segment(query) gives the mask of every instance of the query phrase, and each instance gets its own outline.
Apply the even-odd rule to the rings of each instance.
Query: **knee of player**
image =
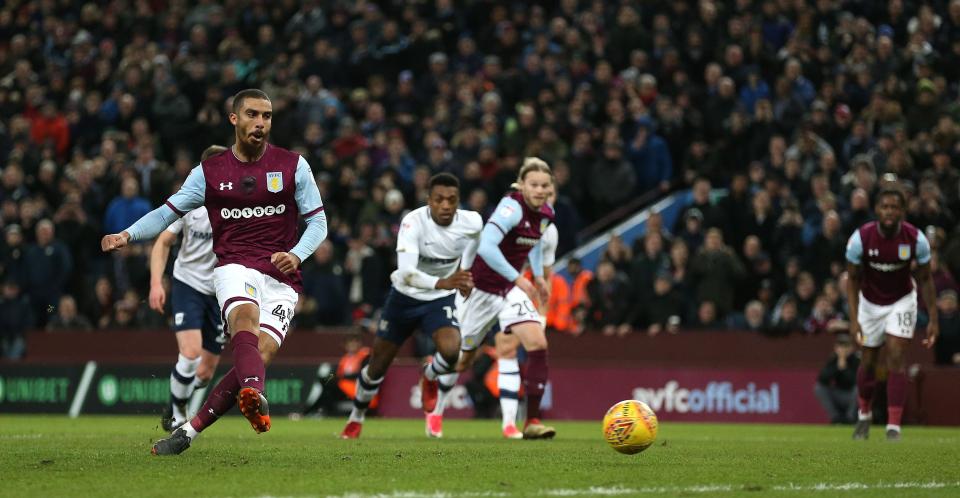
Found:
[[[515,359],[517,356],[517,349],[516,345],[512,344],[507,346],[497,346],[497,355],[499,359]]]
[[[528,341],[524,346],[527,351],[531,351],[546,350],[548,347],[548,342],[546,337],[535,337]]]
[[[215,370],[215,366],[206,365],[205,363],[201,363],[197,370],[195,374],[197,380],[199,384],[206,385],[212,378]]]

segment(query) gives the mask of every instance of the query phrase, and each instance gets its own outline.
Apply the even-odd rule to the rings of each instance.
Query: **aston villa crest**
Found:
[[[911,255],[911,248],[909,244],[900,244],[898,249],[898,253],[899,259],[905,261],[910,259]]]
[[[269,192],[275,193],[279,192],[283,189],[283,185],[282,172],[266,172],[267,188]]]

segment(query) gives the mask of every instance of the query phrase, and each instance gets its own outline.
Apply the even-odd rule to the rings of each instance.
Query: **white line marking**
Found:
[[[351,492],[335,495],[325,495],[324,498],[474,498],[532,496],[559,497],[592,496],[616,496],[642,494],[713,494],[737,492],[752,490],[760,491],[767,490],[785,492],[842,492],[847,491],[933,489],[960,488],[960,481],[941,482],[937,481],[911,481],[909,482],[890,482],[868,483],[855,482],[839,483],[821,483],[800,485],[792,483],[781,485],[740,485],[714,484],[683,486],[658,486],[634,488],[620,487],[602,487],[543,489],[537,492],[487,492],[403,491],[396,491],[372,494]],[[293,498],[268,495],[257,498]],[[299,496],[296,498],[314,498],[310,496]]]
[[[71,404],[68,414],[70,418],[77,418],[81,412],[92,380],[97,367],[97,363],[89,360],[86,364],[76,392]]]

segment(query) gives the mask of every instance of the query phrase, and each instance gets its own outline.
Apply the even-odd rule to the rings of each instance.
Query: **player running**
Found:
[[[204,388],[211,379],[219,362],[222,346],[225,340],[212,277],[216,260],[212,243],[212,230],[206,208],[200,206],[173,223],[157,237],[152,250],[150,260],[151,287],[149,297],[150,307],[162,314],[166,303],[166,293],[161,283],[171,249],[182,232],[183,240],[174,264],[171,291],[172,308],[179,354],[170,378],[170,400],[161,419],[163,429],[169,432],[186,422],[188,403],[195,390]],[[201,156],[201,162],[228,149],[215,145],[206,149]]]
[[[495,335],[495,344],[498,360],[498,387],[501,410],[503,437],[510,439],[523,439],[552,438],[557,433],[554,428],[541,423],[527,424],[523,433],[516,428],[516,421],[519,404],[520,372],[517,354],[521,343],[518,336],[536,337],[538,341],[541,335],[546,345],[545,331],[546,321],[545,317],[546,303],[541,301],[535,309],[539,312],[535,319],[530,310],[537,303],[531,303],[525,293],[511,291],[507,296],[507,310],[516,320],[521,318],[528,320],[515,323],[510,329],[499,332]],[[558,244],[558,232],[555,224],[551,222],[541,239],[544,277],[549,284]],[[546,204],[552,208],[556,198],[552,185]]]
[[[247,89],[235,95],[229,120],[235,127],[236,144],[229,151],[213,156],[194,168],[181,188],[162,206],[147,214],[124,232],[105,236],[102,241],[103,251],[118,250],[131,241],[146,240],[156,236],[179,217],[202,205],[207,207],[213,235],[213,248],[218,260],[213,279],[221,316],[231,337],[235,365],[214,388],[200,412],[188,423],[154,445],[152,453],[160,455],[178,454],[188,448],[192,439],[236,403],[257,433],[268,431],[271,425],[267,402],[264,396],[265,364],[276,354],[288,330],[302,285],[299,264],[314,252],[325,237],[327,230],[323,204],[309,165],[300,155],[267,143],[271,126],[272,106],[268,96],[259,89]],[[307,228],[298,241],[298,214],[306,220]]]
[[[483,223],[479,213],[459,209],[459,182],[456,177],[447,173],[440,173],[430,179],[427,205],[411,211],[402,219],[397,244],[398,269],[390,276],[393,284],[385,303],[369,363],[361,371],[357,381],[354,405],[347,424],[340,435],[344,439],[359,438],[368,405],[377,393],[389,366],[403,343],[417,328],[432,335],[438,350],[423,371],[424,382],[435,382],[438,376],[454,372],[460,349],[460,334],[454,314],[454,295],[459,291],[467,295],[473,288],[471,272],[457,269],[462,259],[473,261]]]
[[[456,372],[461,372],[471,364],[491,325],[498,321],[501,330],[513,330],[527,351],[528,363],[525,384],[528,400],[527,428],[531,428],[531,437],[552,437],[554,433],[541,430],[539,406],[547,380],[547,343],[541,327],[514,327],[525,322],[539,322],[539,314],[532,303],[538,298],[545,302],[548,290],[543,277],[542,246],[540,239],[554,217],[553,210],[545,203],[552,184],[552,173],[547,163],[538,158],[528,157],[521,168],[515,186],[519,190],[503,198],[482,231],[476,264],[471,270],[476,288],[466,297],[456,296],[456,315],[461,327],[462,354]],[[439,395],[431,389],[422,389],[422,396],[428,435],[439,438],[442,434],[442,416],[446,400],[459,375],[455,372],[439,376]],[[535,284],[523,277],[519,271],[529,258]],[[524,296],[514,296],[513,301],[522,304],[519,310],[507,305],[510,293],[519,293]]]
[[[934,283],[930,271],[931,252],[929,242],[921,231],[903,220],[906,203],[905,194],[894,185],[883,187],[877,198],[876,207],[877,221],[866,223],[851,235],[846,248],[848,279],[847,291],[852,334],[863,347],[862,358],[857,374],[859,414],[853,435],[853,439],[867,439],[872,418],[871,408],[875,386],[875,372],[881,348],[886,350],[888,421],[886,429],[886,440],[898,441],[901,437],[901,419],[906,397],[907,382],[904,365],[903,354],[909,340],[913,337],[917,314],[917,292],[915,283],[911,276],[911,261],[917,260],[916,274],[924,300],[928,305],[929,319],[923,344],[928,348],[933,346],[939,332]]]

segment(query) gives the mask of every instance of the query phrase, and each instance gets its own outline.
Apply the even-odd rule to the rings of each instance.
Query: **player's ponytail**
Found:
[[[548,174],[552,180],[553,174],[551,168],[545,161],[537,157],[528,157],[524,159],[523,164],[519,170],[517,180],[510,187],[516,190],[521,190],[521,184],[529,172],[543,172]]]

